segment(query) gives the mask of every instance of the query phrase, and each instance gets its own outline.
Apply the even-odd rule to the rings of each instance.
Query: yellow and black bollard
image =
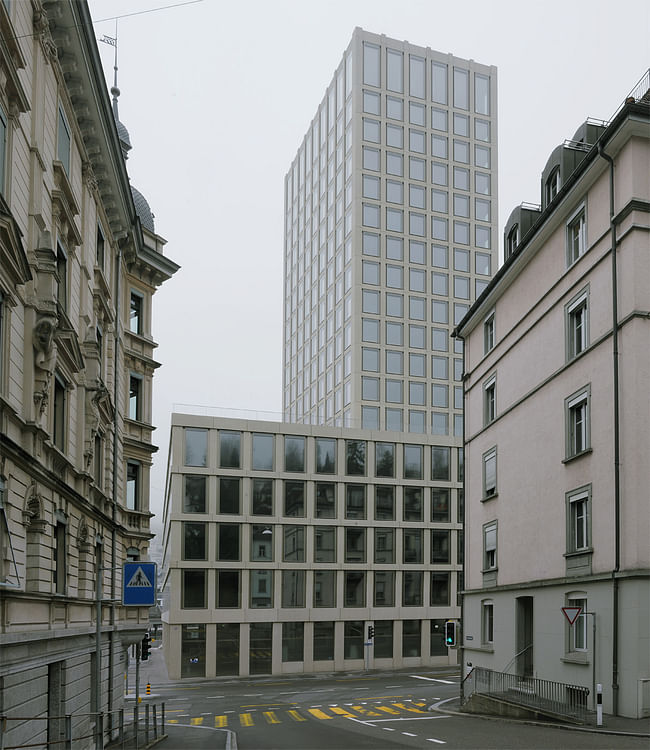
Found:
[[[146,686],[146,695],[150,695],[151,693],[151,684],[148,682]]]

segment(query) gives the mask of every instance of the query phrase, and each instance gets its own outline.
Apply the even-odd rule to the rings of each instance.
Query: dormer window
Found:
[[[556,167],[546,181],[546,205],[549,205],[556,196],[560,188],[560,172],[559,167]]]
[[[520,236],[519,225],[517,222],[511,229],[507,236],[506,241],[506,259],[512,255],[516,249],[520,240]]]

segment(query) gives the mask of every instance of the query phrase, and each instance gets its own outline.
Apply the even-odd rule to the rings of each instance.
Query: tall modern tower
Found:
[[[285,179],[284,358],[283,407],[286,421],[422,433],[460,438],[462,434],[462,348],[449,335],[487,284],[497,264],[497,81],[495,68],[356,29]]]

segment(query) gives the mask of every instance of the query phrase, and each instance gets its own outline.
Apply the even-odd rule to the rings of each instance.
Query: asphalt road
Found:
[[[449,716],[428,709],[458,696],[458,674],[453,672],[415,671],[410,673],[364,674],[225,680],[190,685],[186,683],[155,687],[165,705],[170,736],[158,746],[165,750],[195,748],[228,748],[232,750],[364,750],[435,747],[517,750],[524,749],[587,749],[648,748],[648,739],[591,733],[466,716]]]

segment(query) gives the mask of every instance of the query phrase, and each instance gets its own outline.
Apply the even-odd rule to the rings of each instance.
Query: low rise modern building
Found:
[[[391,668],[456,663],[456,652],[447,650],[444,640],[444,621],[459,616],[457,602],[460,538],[462,455],[447,439],[431,447],[428,437],[398,432],[383,433],[351,429],[173,414],[166,488],[164,554],[165,586],[170,595],[168,611],[163,615],[164,649],[170,677],[304,673],[373,667]],[[375,629],[371,647],[367,645],[369,626]]]
[[[116,727],[122,702],[127,648],[147,632],[148,607],[120,607],[122,562],[147,558],[150,537],[149,470],[155,448],[152,442],[152,379],[157,366],[151,321],[153,292],[179,268],[161,252],[165,241],[155,231],[153,218],[144,197],[130,185],[125,163],[130,136],[117,117],[117,88],[109,99],[87,3],[76,0],[0,2],[0,715],[3,746],[63,746],[66,715],[70,715],[74,747],[94,746],[93,733],[98,731],[97,712],[110,712],[103,728]]]
[[[466,558],[463,627],[464,666],[475,665],[589,688],[593,706],[596,684],[602,684],[604,712],[633,717],[650,715],[650,522],[648,446],[650,442],[650,253],[650,77],[647,73],[610,122],[586,121],[573,138],[554,150],[543,172],[541,205],[516,208],[505,227],[506,261],[455,331],[465,341]]]

